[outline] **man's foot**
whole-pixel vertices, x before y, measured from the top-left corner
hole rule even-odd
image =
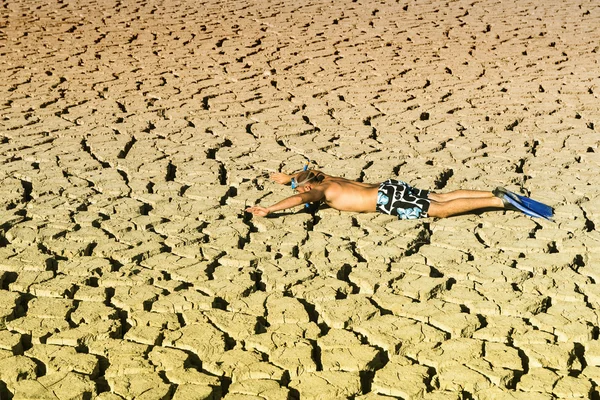
[[[506,197],[510,196],[509,191],[503,187],[496,187],[492,192],[494,196],[499,198],[503,201],[504,209],[513,210],[519,210],[509,202]]]

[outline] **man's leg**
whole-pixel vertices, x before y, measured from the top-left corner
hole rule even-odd
[[[434,201],[439,202],[445,202],[461,198],[473,199],[476,198],[485,198],[494,197],[493,193],[489,191],[467,190],[456,190],[451,192],[445,193],[435,193],[429,192],[428,198]]]
[[[479,197],[463,198],[457,198],[447,201],[436,201],[430,193],[429,198],[432,200],[428,211],[428,216],[442,218],[487,208],[492,208],[503,209],[504,205],[501,199],[493,196],[490,192],[477,192],[478,193],[483,194],[488,193],[492,196],[487,195]],[[471,191],[461,191],[464,192],[473,192]]]

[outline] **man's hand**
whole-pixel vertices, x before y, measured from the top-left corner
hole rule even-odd
[[[290,175],[283,173],[275,172],[277,173],[273,173],[270,175],[270,179],[275,182],[281,184],[286,184],[290,183],[291,179],[291,175]]]
[[[264,217],[271,213],[270,212],[267,208],[266,208],[258,206],[254,206],[252,207],[248,207],[245,211],[250,213],[254,215]]]

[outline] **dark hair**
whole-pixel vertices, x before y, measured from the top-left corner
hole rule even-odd
[[[310,182],[314,180],[318,182],[322,182],[324,178],[323,174],[317,171],[312,170],[308,170],[300,173],[297,177],[297,181],[299,186],[303,185]]]

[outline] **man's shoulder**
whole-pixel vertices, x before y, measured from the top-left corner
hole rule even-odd
[[[344,187],[344,181],[330,180],[329,181],[325,181],[320,184],[319,186],[323,192],[324,192],[329,195],[334,195],[338,193],[339,192],[343,191]]]

